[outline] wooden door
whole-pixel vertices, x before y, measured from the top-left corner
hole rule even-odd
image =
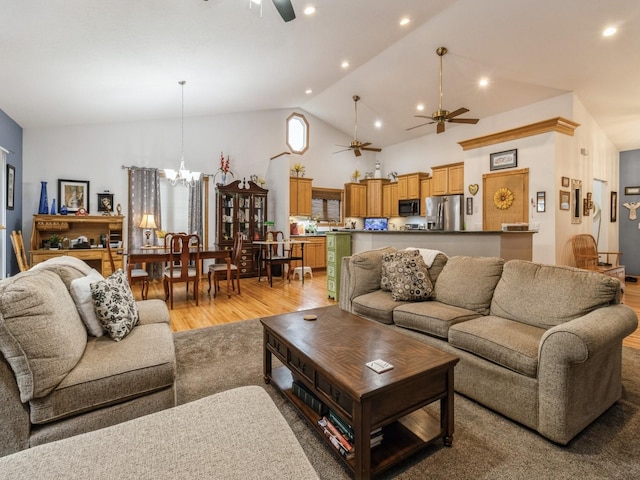
[[[528,196],[528,169],[521,169],[483,175],[483,231],[502,231],[502,223],[527,223],[529,203]]]

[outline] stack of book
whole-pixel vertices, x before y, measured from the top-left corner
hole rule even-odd
[[[354,433],[353,428],[333,411],[329,409],[328,414],[318,420],[318,424],[334,446],[345,458],[350,459],[355,455],[354,442]],[[381,444],[383,437],[383,432],[381,427],[371,431],[371,448]]]
[[[292,384],[292,392],[299,398],[307,405],[311,408],[320,416],[326,415],[329,410],[327,406],[323,403],[314,395],[307,388],[303,383],[296,379]]]

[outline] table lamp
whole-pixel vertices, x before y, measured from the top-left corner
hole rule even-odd
[[[143,218],[139,225],[139,227],[143,229],[146,237],[146,241],[145,246],[150,246],[151,244],[150,240],[151,230],[158,228],[155,222],[154,215],[152,214],[143,214]]]

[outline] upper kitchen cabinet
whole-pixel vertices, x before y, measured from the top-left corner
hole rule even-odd
[[[430,177],[429,173],[419,172],[401,175],[398,176],[398,200],[408,200],[419,199],[421,196],[421,181]]]
[[[366,216],[371,217],[383,217],[383,186],[391,182],[387,179],[378,179],[375,178],[371,179],[366,179],[361,182],[366,185]]]
[[[290,177],[290,216],[300,216],[311,217],[312,213],[312,179],[300,177]]]
[[[458,163],[432,167],[433,175],[431,186],[431,195],[464,194],[464,162],[460,162]]]
[[[344,185],[345,201],[345,217],[367,217],[367,188],[365,184],[357,183],[348,183]]]

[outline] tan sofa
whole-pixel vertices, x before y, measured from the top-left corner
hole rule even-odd
[[[455,370],[455,390],[561,444],[566,444],[622,396],[621,371],[622,339],[637,329],[638,319],[632,309],[620,303],[620,285],[618,280],[598,273],[568,267],[544,265],[518,260],[505,262],[496,258],[436,256],[428,271],[435,288],[431,300],[418,302],[394,301],[390,293],[380,289],[383,255],[394,250],[388,247],[343,258],[340,303],[343,309],[379,322],[460,357],[460,361]]]
[[[116,424],[130,419],[175,406],[175,383],[176,367],[174,346],[167,307],[161,299],[138,302],[139,322],[123,340],[116,342],[106,336],[90,337],[69,291],[72,282],[86,275],[86,269],[60,264],[24,272],[0,282],[0,405],[0,456],[77,434]]]

